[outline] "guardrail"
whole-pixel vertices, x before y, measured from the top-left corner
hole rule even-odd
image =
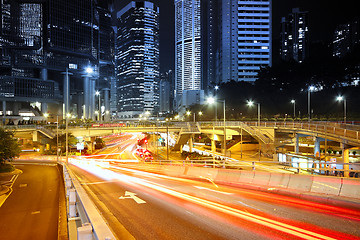
[[[272,172],[254,171],[239,170],[216,168],[203,168],[191,166],[173,165],[154,165],[151,168],[147,165],[137,164],[139,165],[128,165],[128,167],[153,172],[159,173],[170,176],[206,179],[215,183],[246,186],[253,188],[263,188],[264,190],[276,192],[284,192],[299,195],[303,197],[307,197],[303,193],[323,194],[328,195],[350,198],[358,200],[360,199],[360,179],[329,176],[308,175],[304,175]],[[316,196],[320,197],[322,196],[315,195],[310,197],[312,198]],[[326,197],[327,202],[332,200]]]
[[[77,179],[70,169],[64,163],[63,170],[67,200],[67,208],[68,212],[67,216],[68,220],[68,224],[69,240],[73,240],[77,239],[82,240],[92,239],[101,240],[115,240],[116,238],[105,221],[102,217]]]

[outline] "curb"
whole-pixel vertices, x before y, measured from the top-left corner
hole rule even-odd
[[[19,169],[15,169],[15,170],[11,172],[1,173],[0,172],[0,176],[7,176],[21,174],[22,172],[23,171]]]
[[[9,187],[4,185],[0,185],[0,196],[8,193],[10,189]]]

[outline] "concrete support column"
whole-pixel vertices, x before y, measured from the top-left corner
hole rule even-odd
[[[296,134],[295,137],[295,150],[294,148],[295,152],[295,153],[299,153],[299,134]]]
[[[320,138],[316,137],[315,139],[314,146],[314,156],[316,157],[320,157]]]
[[[105,122],[110,121],[110,89],[106,88],[104,90],[103,88],[104,94],[104,99],[105,111],[105,115],[104,120],[107,121]]]
[[[341,142],[342,153],[342,157],[344,165],[344,177],[349,177],[349,148],[347,148],[346,144],[342,143]]]
[[[188,142],[189,146],[189,152],[192,152],[193,150],[193,136],[191,136]]]
[[[48,110],[48,104],[44,102],[42,102],[41,105],[41,110],[43,114],[47,112]]]
[[[42,68],[44,69],[41,69],[41,79],[44,80],[48,80],[48,70],[46,68]]]
[[[5,118],[6,114],[6,101],[2,101],[2,114]]]
[[[6,118],[5,120],[6,112],[6,101],[2,101],[2,113],[3,119],[2,120],[2,124],[5,125]]]
[[[90,114],[90,118],[94,119],[92,120],[96,120],[95,117],[95,83],[96,85],[95,79],[90,79],[90,105],[89,103],[90,108],[89,112]]]
[[[86,119],[90,118],[89,113],[90,106],[89,108],[90,100],[90,79],[88,75],[84,75],[83,78],[83,95],[84,99],[83,104],[84,104],[83,111],[83,115],[84,119]]]
[[[13,115],[19,115],[20,103],[18,102],[14,102],[13,107]]]
[[[69,76],[73,74],[69,72],[67,68],[65,73],[64,71],[62,74],[64,74],[63,87],[63,101],[64,105],[63,112],[63,116],[64,120],[66,118],[66,114],[68,114],[70,109],[69,107],[70,103],[70,78]]]
[[[212,140],[211,138],[211,151],[214,153],[212,154],[216,154],[216,141],[214,140],[214,136]]]

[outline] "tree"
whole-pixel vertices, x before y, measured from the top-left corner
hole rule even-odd
[[[15,157],[19,157],[21,150],[19,145],[17,141],[14,137],[14,133],[12,132],[7,131],[2,128],[0,128],[0,166],[4,166],[6,162],[6,161],[10,161],[14,159]]]

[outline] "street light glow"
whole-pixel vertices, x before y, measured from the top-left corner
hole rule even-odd
[[[342,100],[343,102],[344,98],[343,96],[338,96],[336,99],[336,100],[341,102]]]
[[[89,67],[86,67],[85,71],[87,71],[85,72],[89,74],[93,73],[93,68]]]
[[[247,103],[248,106],[252,107],[254,104],[255,103],[251,100],[248,100]]]
[[[215,102],[215,98],[213,97],[209,97],[207,100],[208,104],[214,104]]]
[[[190,111],[187,111],[186,114],[187,115],[189,116],[191,113]]]
[[[100,94],[99,90],[98,92],[97,90],[95,93],[96,96],[99,96]]]
[[[291,101],[292,105],[293,104],[296,102],[293,98]]]

